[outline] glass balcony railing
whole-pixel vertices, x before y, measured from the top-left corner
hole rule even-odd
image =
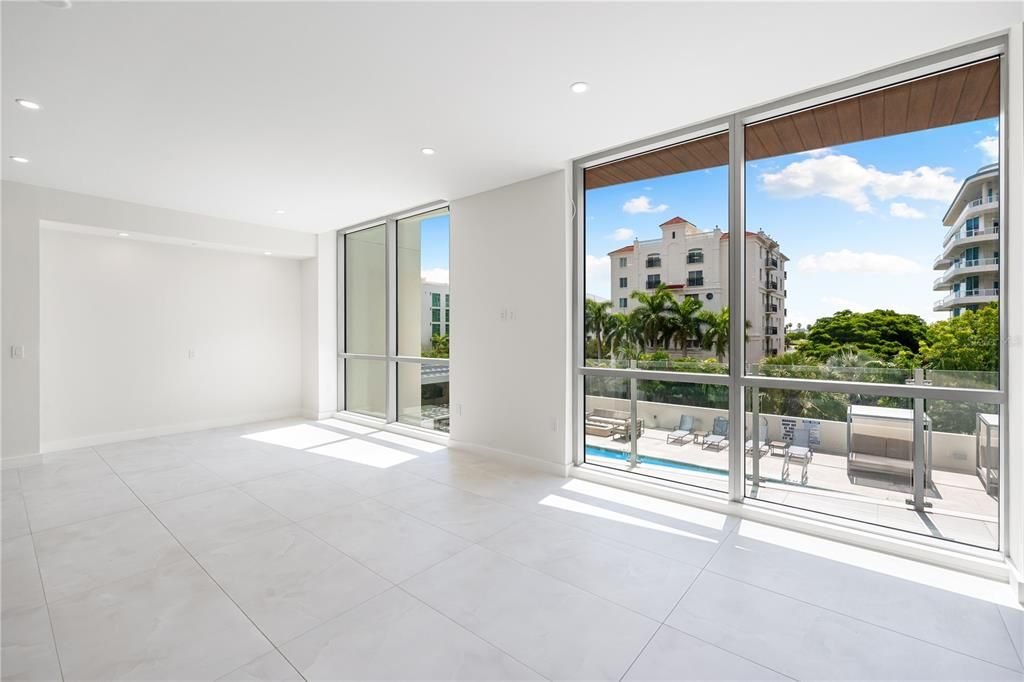
[[[979,288],[975,289],[963,290],[951,293],[951,294],[935,302],[936,307],[948,305],[958,300],[965,299],[974,299],[984,297],[998,297],[999,293],[999,289],[995,288]]]

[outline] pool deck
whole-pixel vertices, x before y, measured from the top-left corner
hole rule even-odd
[[[916,512],[904,502],[912,495],[909,482],[883,477],[869,479],[859,476],[855,479],[847,474],[845,454],[816,451],[808,468],[806,485],[800,483],[801,467],[793,462],[787,482],[782,480],[783,456],[761,456],[759,465],[762,482],[756,491],[751,492],[749,481],[747,494],[763,500],[974,545],[996,550],[998,541],[998,501],[986,493],[979,478],[972,474],[935,470],[932,475],[933,488],[925,497],[933,506],[923,513]],[[648,428],[638,441],[638,453],[643,456],[719,470],[720,474],[692,471],[643,461],[632,470],[638,473],[727,493],[728,448],[720,450],[705,449],[689,440],[684,443],[665,443],[668,431]],[[620,439],[586,435],[586,445],[629,453],[629,443]],[[588,462],[623,470],[631,470],[627,460],[587,455]],[[748,455],[746,459],[747,474],[750,474],[752,458]]]

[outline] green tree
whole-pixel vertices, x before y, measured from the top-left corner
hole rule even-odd
[[[681,300],[672,298],[670,304],[665,324],[666,348],[670,341],[686,355],[687,341],[693,338],[700,340],[701,330],[698,314],[704,305],[697,299],[686,298]]]
[[[436,334],[431,336],[431,350],[422,352],[424,357],[445,358],[449,358],[449,334],[439,335]]]
[[[699,313],[697,318],[702,327],[700,334],[701,345],[704,349],[713,351],[719,362],[723,360],[729,350],[729,307],[724,307],[721,311],[717,312],[704,310]],[[745,329],[749,329],[751,325],[748,319],[745,323]],[[744,336],[746,341],[746,332]]]
[[[959,316],[933,323],[928,331],[927,338],[920,343],[919,354],[922,365],[933,369],[978,372],[996,372],[999,366],[999,316],[998,305],[991,304],[974,311],[965,311]]]
[[[631,297],[638,301],[639,305],[631,314],[635,316],[643,331],[643,341],[647,345],[655,349],[663,339],[666,349],[669,342],[663,338],[667,316],[675,299],[665,285],[660,283],[652,293],[637,291],[632,292]]]
[[[612,313],[607,320],[605,334],[610,347],[610,354],[613,358],[617,356],[616,349],[626,355],[636,355],[637,349],[642,342],[642,330],[638,327],[639,323],[635,316],[618,313]]]
[[[852,346],[869,353],[885,361],[892,361],[904,351],[918,353],[920,343],[927,338],[928,328],[920,316],[897,313],[891,310],[877,310],[862,313],[843,310],[831,316],[820,318],[808,328],[805,344],[801,345],[800,350],[810,357],[823,362],[846,347]]]
[[[611,301],[598,301],[587,298],[584,304],[584,322],[585,334],[593,336],[596,341],[598,359],[603,358],[604,339],[607,329],[611,305]]]

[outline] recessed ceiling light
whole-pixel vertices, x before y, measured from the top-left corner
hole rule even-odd
[[[265,251],[264,254],[266,256],[271,256],[272,254],[273,253],[269,251]]]
[[[33,101],[25,99],[18,98],[14,101],[18,104],[24,108],[32,110],[38,110],[42,107],[37,103]]]
[[[117,235],[120,237],[126,237],[130,236],[129,233],[121,232]]]
[[[589,84],[585,82],[575,82],[571,84],[570,88],[573,93],[580,94],[586,92],[589,88]]]
[[[437,152],[434,148],[426,147],[425,147],[421,149],[421,153],[428,156],[433,155]]]
[[[286,213],[286,210],[284,209],[277,209],[273,212],[278,215],[282,215]]]
[[[24,157],[18,156],[14,155],[16,156],[10,156],[9,158],[13,161],[19,163],[26,164],[24,163],[29,163],[29,159],[28,159]]]

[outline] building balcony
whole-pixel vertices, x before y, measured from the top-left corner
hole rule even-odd
[[[767,289],[773,290],[777,290],[779,289],[779,285],[777,281],[774,281],[768,280],[765,285]]]
[[[686,282],[686,285],[690,287],[704,287],[704,277],[695,278],[689,277]]]
[[[951,288],[954,282],[965,276],[987,272],[997,272],[999,265],[999,257],[970,260],[963,260],[954,263],[944,273],[933,281],[933,290],[942,290]]]
[[[778,269],[779,265],[778,259],[774,257],[766,257],[765,262],[765,267],[768,269]]]
[[[661,283],[660,279],[658,280],[647,280],[646,285],[646,289],[656,289]]]
[[[766,313],[777,313],[779,310],[779,305],[772,303],[766,304]]]
[[[935,311],[948,311],[954,308],[963,307],[970,305],[983,305],[989,303],[994,303],[998,301],[999,291],[997,288],[990,288],[980,289],[962,290],[951,294],[935,302],[933,309]]]
[[[766,334],[771,336],[778,335],[779,331],[778,326],[769,326],[764,329]]]
[[[937,269],[945,269],[951,261],[945,266],[939,266],[940,261],[948,258],[954,250],[984,243],[999,242],[1000,227],[988,227],[971,230],[960,230],[944,243],[941,253],[934,263]]]
[[[999,195],[995,194],[991,197],[981,197],[967,203],[961,211],[952,225],[957,226],[962,226],[965,221],[970,218],[983,213],[998,211],[999,207]],[[951,228],[946,235],[947,240],[952,232],[956,232],[955,228]]]

